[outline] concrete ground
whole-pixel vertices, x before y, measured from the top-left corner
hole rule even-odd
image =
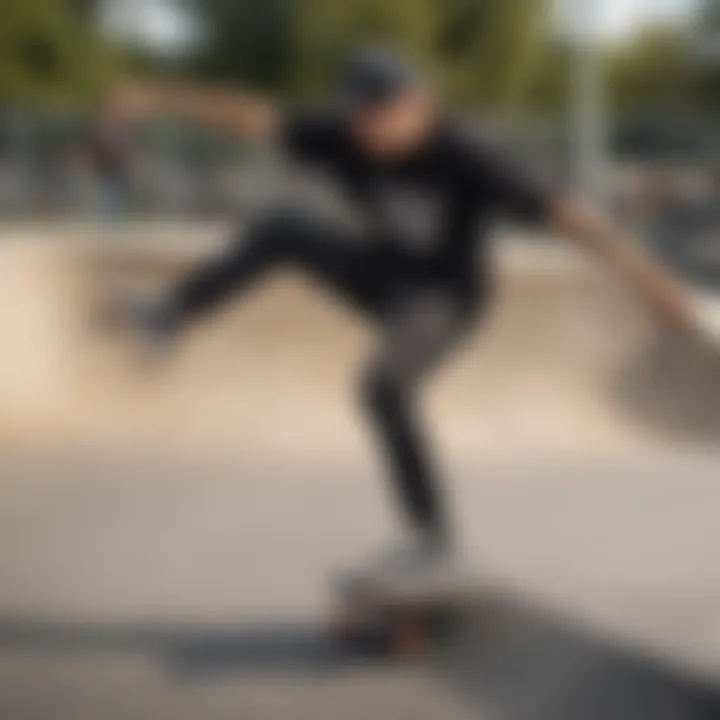
[[[719,717],[720,701],[713,693],[720,676],[720,573],[715,559],[719,545],[717,461],[683,459],[640,465],[604,462],[591,468],[554,464],[479,463],[456,469],[453,495],[466,547],[489,584],[486,603],[442,652],[415,667],[382,662],[353,662],[336,654],[325,631],[334,573],[365,557],[393,534],[383,490],[371,474],[354,466],[320,466],[257,458],[222,467],[141,460],[37,458],[5,464],[0,496],[0,716],[9,720],[129,718],[433,718],[545,718],[553,720],[639,718],[708,719]]]

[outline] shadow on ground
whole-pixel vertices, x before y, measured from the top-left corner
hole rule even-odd
[[[716,353],[678,332],[662,334],[639,355],[620,377],[616,390],[618,401],[624,411],[637,421],[669,440],[686,443],[701,443],[720,444],[720,359]]]
[[[720,693],[710,687],[673,672],[654,661],[606,643],[569,624],[506,598],[497,598],[469,614],[458,633],[417,669],[453,690],[482,717],[515,720],[717,720],[720,716]],[[234,627],[195,627],[191,625],[158,623],[102,625],[0,617],[0,657],[11,658],[13,653],[61,656],[85,654],[90,658],[139,653],[166,663],[169,671],[182,683],[199,683],[219,675],[234,677],[246,676],[311,678],[330,673],[351,673],[362,664],[386,663],[391,674],[392,662],[386,658],[351,657],[334,646],[322,627],[308,623],[293,623],[271,620]]]

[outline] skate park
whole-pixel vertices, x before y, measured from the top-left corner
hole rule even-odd
[[[717,720],[720,716],[720,426],[719,213],[720,5],[712,0],[410,0],[72,0],[4,0],[0,49],[0,708],[0,720],[471,720]],[[423,450],[398,414],[398,393],[380,410],[393,453],[381,456],[360,378],[379,341],[366,325],[301,275],[281,271],[195,324],[167,348],[152,343],[140,316],[121,318],[127,298],[152,301],[205,259],[248,236],[247,225],[289,207],[348,225],[349,235],[406,248],[427,271],[423,247],[436,246],[427,291],[453,266],[452,286],[463,291],[469,255],[445,265],[458,243],[478,250],[489,227],[494,301],[471,337],[423,389],[420,408],[437,455],[459,551],[440,571],[458,561],[478,583],[476,594],[453,607],[448,627],[416,653],[342,642],[337,624],[352,609],[339,589],[339,576],[378,566],[382,552],[439,533],[436,513],[415,512],[420,538],[401,522],[394,478],[432,495],[416,465],[398,476],[387,463]],[[651,264],[632,263],[635,242],[693,287],[717,296],[687,303]],[[405,272],[357,263],[339,285],[374,295],[372,266],[403,296]],[[620,278],[625,275],[656,305],[695,330],[667,327]],[[335,246],[316,256],[302,240],[309,265],[334,266]],[[277,259],[299,256],[276,227]],[[611,261],[607,268],[577,250],[589,244]],[[398,628],[418,620],[406,606],[395,617]],[[534,230],[504,226],[502,218],[529,221]],[[219,274],[237,277],[234,261]]]
[[[45,717],[53,706],[76,718],[94,718],[110,697],[119,717],[362,717],[555,718],[716,717],[720,637],[717,506],[719,361],[690,337],[664,329],[604,270],[553,239],[526,238],[509,231],[498,238],[495,261],[500,269],[496,306],[475,338],[428,388],[426,413],[450,481],[451,500],[465,547],[489,582],[488,609],[451,648],[418,666],[349,662],[333,655],[324,634],[333,573],[370,554],[393,536],[394,520],[381,468],[356,405],[356,375],[371,340],[365,329],[300,278],[288,273],[268,280],[243,307],[231,307],[194,329],[162,367],[145,367],[123,335],[99,326],[96,311],[116,288],[151,293],[220,246],[218,227],[135,226],[114,242],[99,242],[89,229],[20,227],[3,236],[0,323],[5,340],[0,428],[4,460],[0,528],[0,683],[3,717]]]

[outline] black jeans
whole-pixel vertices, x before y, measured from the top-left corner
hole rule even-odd
[[[274,212],[254,222],[240,242],[224,255],[194,271],[181,283],[173,297],[172,308],[179,323],[206,312],[231,294],[239,294],[268,272],[282,265],[295,266],[369,317],[379,328],[379,344],[364,373],[361,391],[363,404],[375,427],[404,510],[409,520],[419,529],[441,542],[448,540],[448,530],[436,470],[418,419],[415,405],[418,387],[432,369],[453,350],[468,328],[475,314],[473,302],[449,283],[433,280],[398,258],[385,255],[372,245],[354,241],[343,229],[296,212]]]

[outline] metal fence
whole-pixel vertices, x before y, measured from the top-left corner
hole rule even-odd
[[[159,119],[128,128],[129,171],[124,208],[129,214],[213,216],[236,212],[270,201],[275,196],[288,192],[289,176],[284,164],[270,154],[200,128],[174,121]],[[103,212],[102,186],[89,160],[92,125],[88,117],[42,114],[28,109],[0,109],[0,219],[45,215],[73,215]],[[688,122],[662,125],[652,122],[632,121],[617,129],[610,145],[611,155],[624,160],[648,162],[679,162],[701,165],[710,154],[704,150],[713,132],[698,130],[698,125]],[[556,182],[565,182],[573,173],[568,126],[561,123],[536,121],[512,126],[504,122],[489,123],[489,132],[508,144],[523,161]]]

